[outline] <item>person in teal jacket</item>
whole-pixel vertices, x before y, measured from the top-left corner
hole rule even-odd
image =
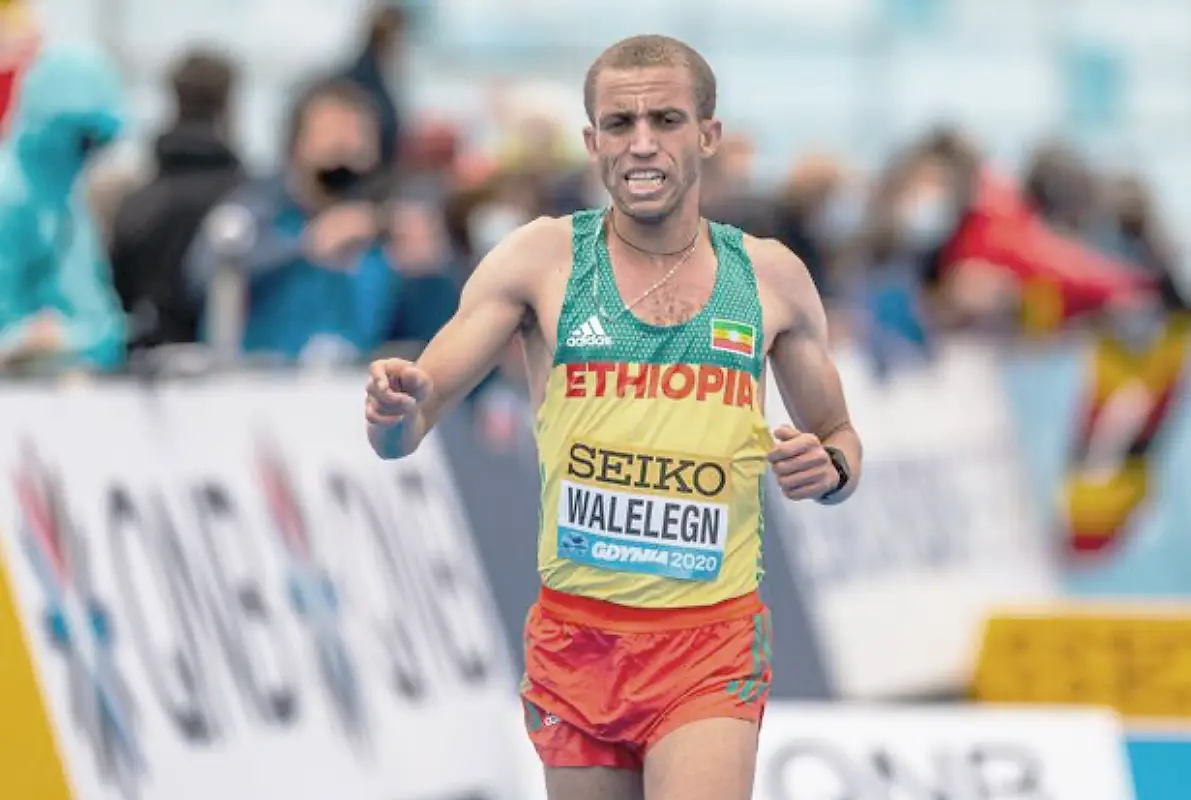
[[[98,51],[79,46],[46,48],[24,75],[11,127],[0,147],[0,373],[29,363],[104,371],[120,367],[124,359],[125,319],[112,283],[109,264],[94,219],[87,208],[81,176],[95,153],[116,139],[123,125],[121,80],[114,63]]]

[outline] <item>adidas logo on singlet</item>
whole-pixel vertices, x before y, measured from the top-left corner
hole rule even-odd
[[[585,323],[571,332],[564,343],[570,347],[607,347],[613,344],[612,339],[607,334],[597,315],[592,315]]]

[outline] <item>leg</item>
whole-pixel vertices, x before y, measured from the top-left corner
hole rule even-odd
[[[548,800],[643,800],[642,776],[640,772],[628,769],[605,767],[548,767],[544,770]]]
[[[644,782],[646,800],[751,800],[757,753],[759,724],[745,719],[716,717],[701,719],[678,727],[658,741],[648,752],[645,759]]]
[[[607,651],[618,639],[598,631],[594,636],[588,630],[551,619],[535,606],[527,617],[526,638],[527,673],[520,688],[527,732],[544,767],[547,800],[643,800],[641,748],[626,740],[621,731],[587,721],[594,715],[598,720],[606,702],[602,687],[616,682]],[[612,712],[613,721],[621,715]]]
[[[545,782],[548,800],[643,800],[640,752],[629,747],[599,740],[573,725],[523,699],[528,735],[545,767]]]
[[[760,727],[769,693],[771,634],[768,611],[751,618],[703,630],[717,633],[711,639],[718,667],[712,680],[696,693],[689,693],[670,708],[648,739],[643,769],[646,800],[751,800]]]

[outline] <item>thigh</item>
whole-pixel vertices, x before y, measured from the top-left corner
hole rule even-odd
[[[545,767],[545,780],[548,800],[643,800],[642,776],[639,771],[608,767]]]
[[[646,800],[751,800],[756,763],[759,723],[740,718],[717,717],[701,719],[676,728],[650,748],[644,760],[644,791]]]

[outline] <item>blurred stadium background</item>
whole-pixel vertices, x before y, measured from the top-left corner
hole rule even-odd
[[[30,800],[539,798],[543,790],[516,703],[521,621],[537,590],[530,537],[538,516],[531,416],[516,348],[432,442],[406,463],[378,464],[359,435],[360,363],[378,352],[415,353],[452,312],[468,272],[498,238],[528,219],[603,203],[581,151],[582,73],[604,46],[636,32],[669,33],[697,47],[717,70],[727,141],[705,175],[706,214],[786,243],[805,259],[827,303],[841,371],[867,452],[865,485],[849,504],[830,509],[774,503],[767,510],[767,596],[777,619],[774,700],[766,719],[755,797],[774,800],[1183,800],[1191,796],[1191,431],[1186,394],[1191,342],[1191,261],[1182,222],[1191,212],[1191,1],[1101,0],[404,0],[0,0],[0,691],[0,796]]]

